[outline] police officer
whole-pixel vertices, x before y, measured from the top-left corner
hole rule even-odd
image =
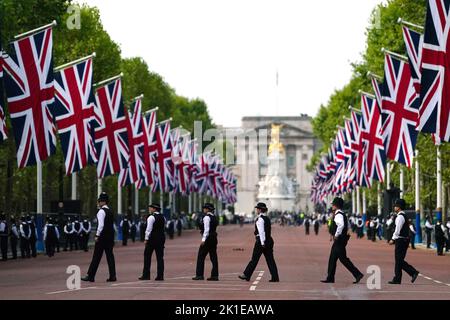
[[[20,222],[20,241],[21,257],[24,258],[29,258],[31,257],[30,250],[30,244],[29,240],[31,236],[31,231],[28,223],[27,222],[25,217],[21,217]]]
[[[37,229],[35,224],[34,221],[31,216],[27,216],[27,222],[29,226],[30,230],[29,247],[30,245],[31,252],[31,256],[34,258],[38,257],[37,256],[37,251],[36,244],[38,236],[37,235]]]
[[[308,235],[310,234],[310,219],[307,215],[304,223],[305,229],[305,234]]]
[[[88,244],[90,236],[91,230],[91,225],[90,221],[86,218],[85,217],[81,226],[81,236],[82,240],[81,249],[85,251],[86,252],[88,252]]]
[[[134,244],[136,239],[137,228],[136,224],[135,219],[131,219],[130,224],[131,222],[130,233],[130,239],[131,239]]]
[[[416,249],[415,246],[415,242],[416,230],[414,224],[413,224],[411,219],[408,220],[409,224],[409,233],[411,249]]]
[[[9,234],[8,229],[8,225],[6,221],[5,216],[4,214],[0,214],[0,246],[2,258],[2,261],[7,261],[8,243],[8,236]]]
[[[12,256],[12,259],[17,259],[17,244],[20,237],[16,223],[15,219],[13,218],[11,218],[10,225],[11,225],[10,232],[10,240]]]
[[[151,259],[154,250],[155,251],[157,262],[157,274],[156,281],[164,281],[164,256],[165,234],[165,218],[160,212],[160,206],[157,204],[153,204],[149,206],[150,215],[147,219],[147,228],[145,232],[144,266],[142,275],[138,280],[150,280]]]
[[[342,210],[344,203],[343,199],[337,196],[332,203],[332,210],[334,214],[334,218],[332,222],[332,228],[334,236],[334,239],[330,254],[328,266],[328,274],[326,279],[320,281],[324,283],[334,283],[336,270],[337,260],[340,260],[343,265],[350,271],[355,278],[354,284],[358,284],[363,277],[363,275],[353,264],[347,256],[346,249],[347,244],[350,237],[348,233],[349,232],[348,228],[349,228],[348,218]]]
[[[219,279],[218,261],[217,252],[217,234],[216,230],[218,225],[218,220],[214,213],[215,209],[214,205],[210,203],[206,203],[203,207],[204,216],[199,227],[202,235],[202,241],[198,253],[196,271],[196,276],[191,279],[194,280],[204,280],[204,265],[206,256],[209,254],[212,264],[211,277],[206,280],[211,281],[218,281]]]
[[[314,228],[315,235],[317,236],[319,233],[320,222],[318,218],[316,217],[314,220],[313,224]]]
[[[67,251],[68,246],[69,247],[71,252],[73,250],[74,240],[73,242],[74,237],[74,233],[75,233],[74,229],[73,224],[70,217],[69,217],[67,222],[65,226],[64,225],[65,243],[64,251]]]
[[[444,226],[441,221],[442,220],[438,220],[435,226],[435,239],[436,243],[437,251],[438,256],[443,256],[444,254],[443,252],[446,239],[445,237],[445,233],[446,231]]]
[[[73,224],[73,231],[74,231],[72,235],[73,237],[73,241],[75,246],[75,250],[78,251],[82,246],[82,234],[81,236],[82,229],[81,222],[80,224],[79,219],[77,215]]]
[[[177,235],[180,236],[181,236],[183,227],[183,223],[180,217],[178,217],[176,223]]]
[[[111,209],[108,207],[109,197],[104,191],[99,196],[97,203],[99,209],[97,215],[98,224],[95,239],[95,247],[91,263],[87,275],[80,280],[85,281],[94,282],[98,267],[104,252],[105,252],[107,260],[109,272],[109,277],[106,282],[113,282],[117,281],[116,277],[115,260],[113,252],[115,232],[114,225],[114,215]]]
[[[145,232],[147,228],[147,220],[148,218],[143,217],[145,216],[141,216],[141,220],[139,222],[138,227],[140,234],[140,241],[143,242],[145,241]]]
[[[130,234],[131,225],[126,215],[120,223],[121,230],[122,234],[122,244],[123,246],[127,246],[128,239]]]
[[[429,249],[431,248],[432,232],[434,227],[432,223],[431,222],[431,218],[428,216],[426,216],[425,229],[425,231],[427,239],[427,249]]]
[[[395,220],[395,230],[392,239],[389,243],[391,244],[395,244],[395,275],[393,279],[387,283],[392,284],[401,284],[402,276],[402,270],[408,273],[412,278],[411,282],[414,283],[418,276],[419,272],[405,261],[406,254],[408,249],[410,240],[409,237],[409,224],[406,216],[403,210],[404,210],[406,206],[406,202],[402,199],[397,199],[394,204],[394,211],[396,212],[397,216]]]
[[[168,222],[167,223],[166,227],[168,235],[169,235],[169,239],[174,239],[175,226],[175,222],[173,218],[170,218]]]
[[[253,251],[252,257],[245,270],[239,278],[243,280],[250,281],[252,275],[257,265],[262,254],[264,254],[271,276],[270,282],[279,282],[279,278],[277,266],[274,257],[273,252],[274,242],[271,236],[271,220],[266,215],[268,209],[265,203],[258,203],[255,208],[258,215],[255,224],[255,230],[254,232],[256,239]]]
[[[47,223],[44,227],[43,234],[43,239],[45,243],[46,251],[48,257],[53,257],[55,253],[55,249],[56,245],[59,240],[59,232],[54,222],[53,218],[49,218]]]

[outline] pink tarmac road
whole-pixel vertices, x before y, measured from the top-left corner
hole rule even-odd
[[[192,281],[200,237],[198,231],[188,231],[183,233],[182,237],[167,241],[165,252],[165,282],[145,281],[137,281],[142,271],[144,245],[140,243],[130,244],[126,247],[116,244],[115,253],[118,282],[112,284],[105,281],[108,277],[106,259],[103,257],[95,283],[81,283],[81,290],[68,290],[66,283],[69,276],[66,272],[68,266],[75,265],[81,267],[82,277],[88,268],[93,252],[63,252],[50,259],[42,255],[32,260],[9,261],[0,264],[0,299],[85,300],[99,299],[106,300],[257,300],[347,300],[352,299],[375,300],[411,299],[420,300],[435,299],[450,300],[450,256],[438,257],[434,250],[419,249],[408,251],[407,261],[418,269],[421,273],[415,284],[411,284],[409,276],[404,274],[403,285],[387,285],[393,274],[393,246],[388,246],[384,241],[373,243],[365,239],[351,239],[347,249],[349,257],[361,271],[366,272],[369,266],[376,265],[381,269],[381,289],[369,289],[366,282],[370,275],[366,274],[365,278],[357,285],[352,284],[353,278],[343,266],[338,264],[335,284],[324,284],[319,281],[325,278],[329,252],[331,245],[326,228],[321,228],[319,236],[311,235],[306,237],[303,227],[286,227],[274,226],[273,235],[275,242],[275,257],[278,267],[281,281],[277,283],[269,283],[270,275],[263,256],[250,282],[243,281],[237,278],[250,259],[254,242],[253,226],[247,225],[242,228],[238,226],[227,226],[219,227],[219,247],[218,251],[220,278],[220,282]],[[156,260],[153,256],[152,267],[152,280],[155,276]],[[205,270],[208,277],[211,265],[207,257]]]

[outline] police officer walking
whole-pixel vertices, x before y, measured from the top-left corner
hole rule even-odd
[[[30,230],[29,247],[30,245],[31,252],[31,256],[34,258],[38,257],[37,256],[37,250],[36,246],[37,238],[37,229],[35,224],[31,216],[27,216],[27,222],[29,226]]]
[[[157,204],[153,204],[149,206],[150,215],[147,219],[147,228],[145,232],[144,266],[142,275],[138,280],[150,280],[151,259],[152,257],[153,251],[155,251],[157,262],[157,274],[156,281],[164,281],[164,256],[165,234],[165,218],[160,212],[160,206]]]
[[[88,244],[90,236],[91,230],[91,225],[90,221],[86,218],[87,219],[84,219],[82,224],[81,225],[81,249],[85,251],[86,252],[88,252]]]
[[[17,244],[20,237],[17,227],[16,222],[14,218],[11,218],[10,238],[11,249],[12,255],[12,259],[17,259]]]
[[[389,243],[391,244],[395,243],[395,275],[393,279],[387,283],[392,284],[401,284],[402,276],[402,270],[408,273],[412,278],[411,282],[414,283],[418,276],[419,272],[405,261],[406,254],[408,249],[410,240],[409,237],[409,224],[405,214],[403,210],[404,210],[406,206],[406,202],[402,199],[397,199],[394,204],[394,211],[396,212],[397,216],[395,220],[395,230],[392,239]]]
[[[122,233],[122,244],[123,246],[127,246],[127,243],[129,236],[131,226],[127,217],[124,217],[122,221],[121,220],[120,225]]]
[[[95,239],[95,247],[91,263],[87,275],[80,280],[85,281],[94,282],[98,267],[104,252],[105,252],[109,271],[109,277],[106,282],[113,282],[117,281],[116,277],[115,260],[113,252],[115,232],[114,225],[114,216],[112,210],[108,207],[109,197],[104,191],[99,195],[98,202],[97,200],[99,209],[97,215],[98,224]]]
[[[252,275],[257,265],[262,254],[264,254],[271,276],[270,282],[279,282],[279,278],[277,266],[274,257],[273,252],[274,242],[271,236],[271,221],[265,214],[267,213],[268,209],[265,203],[258,203],[255,208],[258,215],[255,224],[255,230],[254,232],[256,239],[253,251],[252,257],[245,270],[239,278],[243,280],[250,281]]]
[[[196,276],[191,279],[194,280],[204,280],[204,265],[206,256],[209,254],[212,265],[211,277],[206,279],[209,281],[218,281],[219,279],[218,259],[217,254],[217,234],[216,230],[218,225],[218,220],[214,213],[215,209],[214,205],[210,203],[206,203],[203,207],[203,211],[205,215],[201,221],[200,228],[202,240],[198,253],[196,271]]]
[[[337,264],[337,260],[339,260],[355,278],[354,285],[360,282],[364,275],[358,270],[347,256],[346,249],[347,244],[350,237],[348,233],[349,224],[348,219],[344,212],[342,210],[344,203],[343,199],[337,196],[332,203],[332,210],[334,214],[334,218],[332,222],[332,228],[334,236],[334,239],[330,254],[328,266],[328,274],[326,279],[320,281],[324,283],[334,283]]]
[[[43,234],[43,239],[45,243],[46,251],[48,257],[53,257],[55,253],[55,249],[56,245],[59,240],[59,232],[54,222],[53,218],[49,218],[47,223],[44,227]]]
[[[7,261],[8,241],[8,236],[9,234],[8,229],[8,225],[6,221],[5,216],[4,214],[0,214],[0,246],[2,258],[1,262],[2,261]]]

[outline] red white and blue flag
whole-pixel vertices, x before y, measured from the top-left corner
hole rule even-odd
[[[143,158],[144,160],[146,173],[143,178],[141,177],[138,181],[137,185],[138,189],[148,186],[152,186],[153,182],[157,180],[157,175],[156,164],[153,160],[153,154],[157,151],[156,136],[156,129],[157,109],[154,109],[147,112],[143,118],[144,134],[144,154]]]
[[[1,43],[0,45],[0,143],[4,141],[8,138],[8,133],[6,123],[5,113],[5,109],[3,107],[4,100],[3,91],[3,53],[1,49]]]
[[[146,169],[144,161],[144,147],[145,143],[143,127],[142,108],[142,98],[139,98],[134,101],[132,108],[132,112],[129,112],[128,141],[128,146],[130,151],[130,155],[127,168],[121,169],[119,176],[119,182],[122,187],[133,184],[140,180],[146,181]],[[138,183],[136,185],[138,188]]]
[[[428,4],[423,45],[421,70],[422,70],[420,87],[421,93],[421,105],[419,113],[419,121],[417,127],[418,130],[425,133],[434,133],[440,141],[450,141],[450,90],[447,89],[450,87],[450,43],[449,39],[450,19],[450,0],[429,0]]]
[[[52,53],[53,44],[52,39],[52,28],[50,27],[33,35],[12,42],[9,54],[4,58],[5,84],[9,111],[16,143],[18,167],[22,168],[34,165],[38,162],[42,162],[56,151],[56,129],[51,111],[55,98]]]
[[[376,99],[370,97],[365,94],[362,94],[362,108],[361,106],[362,115],[361,136],[360,136],[363,147],[363,152],[365,164],[364,167],[364,173],[361,174],[360,179],[360,186],[364,186],[371,187],[371,180],[374,179],[383,182],[384,178],[386,159],[381,128],[382,128],[381,113],[377,103]]]
[[[189,188],[190,192],[197,192],[198,188],[196,176],[199,171],[199,167],[198,164],[199,162],[197,153],[198,145],[197,141],[195,139],[190,141],[188,153],[189,153],[189,161],[188,172]]]
[[[174,190],[174,165],[172,159],[172,148],[171,129],[171,125],[170,121],[164,121],[157,126],[156,133],[156,142],[157,150],[154,156],[153,160],[156,164],[156,168],[158,176],[158,181],[153,183],[153,191],[168,192]]]
[[[201,194],[206,194],[208,191],[209,183],[209,179],[210,175],[212,175],[211,169],[209,164],[211,156],[209,152],[207,152],[200,155],[197,160],[197,172],[195,176],[197,186],[197,190],[196,191]]]
[[[92,88],[93,71],[92,68],[92,58],[55,73],[55,93],[56,101],[51,111],[56,120],[65,162],[66,174],[69,175],[82,169],[90,164],[94,164],[98,161],[93,134],[93,128],[95,124],[95,99]]]
[[[122,91],[121,80],[118,79],[98,89],[96,95],[96,102],[95,115],[96,119],[95,136],[95,143],[98,156],[97,171],[98,178],[103,178],[107,176],[116,174],[127,167],[130,156],[130,152],[128,146],[128,130],[129,122],[128,115],[123,104],[122,97]]]
[[[387,158],[388,158],[411,168],[417,137],[416,124],[418,119],[420,102],[413,81],[408,63],[400,60],[386,53],[385,60],[385,77],[382,90],[382,103],[381,107],[382,117],[382,125],[383,139]]]

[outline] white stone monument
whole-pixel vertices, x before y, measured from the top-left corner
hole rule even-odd
[[[286,176],[286,157],[284,147],[280,140],[280,131],[283,125],[277,125],[273,124],[271,131],[271,142],[269,149],[267,175],[259,183],[259,191],[257,197],[259,202],[265,202],[269,208],[269,210],[291,211],[295,209],[295,195],[292,181]]]

